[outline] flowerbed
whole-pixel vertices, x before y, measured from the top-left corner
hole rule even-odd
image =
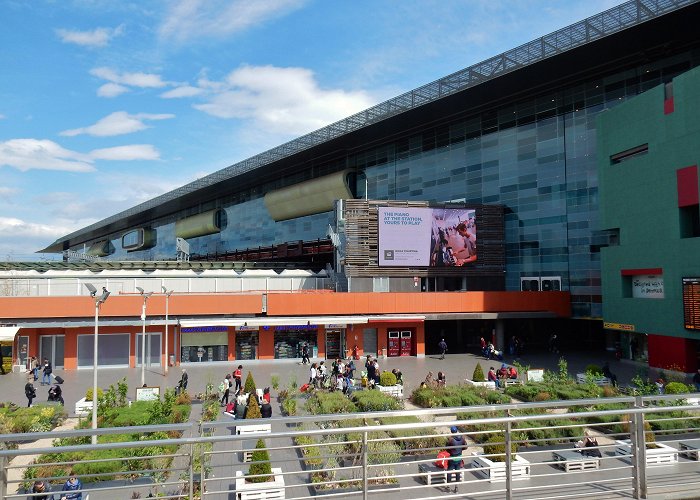
[[[510,398],[502,393],[489,390],[485,388],[462,385],[455,385],[442,388],[419,388],[413,391],[410,398],[412,402],[418,406],[425,408],[472,406],[507,403],[510,402]]]

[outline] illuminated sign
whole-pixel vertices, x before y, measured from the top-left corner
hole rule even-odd
[[[685,329],[700,330],[700,278],[682,278],[682,295],[684,314],[684,323]]]
[[[225,332],[229,329],[225,326],[200,326],[198,327],[185,327],[181,328],[181,333],[191,333],[212,332]]]
[[[609,322],[604,322],[604,324],[603,325],[605,329],[609,329],[629,331],[635,331],[635,325],[629,324],[625,324]]]
[[[475,209],[396,207],[379,207],[378,212],[379,258],[379,266],[406,267],[414,266],[427,267],[455,267],[475,262],[477,258]]]

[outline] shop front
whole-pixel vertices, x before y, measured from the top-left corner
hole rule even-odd
[[[308,346],[309,354],[316,358],[318,351],[318,325],[287,325],[285,326],[274,326],[274,358],[277,359],[290,359],[302,357],[302,347],[305,342]],[[263,327],[263,330],[269,330],[273,327]]]
[[[236,360],[250,360],[257,359],[258,355],[259,338],[258,327],[246,326],[236,326],[235,348]]]
[[[346,337],[345,333],[346,329],[346,324],[330,324],[326,326],[325,343],[325,348],[326,358],[330,359],[347,358],[346,349]]]
[[[214,362],[223,362],[228,361],[228,327],[224,326],[198,326],[196,327],[184,327],[180,329],[181,363]]]

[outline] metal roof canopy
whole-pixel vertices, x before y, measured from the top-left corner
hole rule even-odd
[[[267,173],[263,168],[307,153],[312,149],[357,132],[363,133],[367,128],[426,105],[475,87],[484,83],[563,54],[696,3],[698,0],[657,0],[653,2],[641,0],[631,0],[481,62],[391,99],[327,126],[230,166],[60,238],[40,252],[60,252],[64,242],[73,245],[109,234],[106,228],[121,230],[148,219],[162,217],[177,210],[176,202],[194,196],[199,199],[210,189],[233,178],[243,179],[245,175],[254,172],[259,176]],[[519,88],[533,76],[518,79]],[[676,34],[692,31],[678,28]],[[596,53],[594,59],[600,65],[600,55]],[[273,175],[279,175],[280,169],[275,167]],[[690,14],[681,18],[693,18]],[[582,72],[586,68],[576,67]],[[642,40],[647,36],[637,36]],[[537,71],[542,75],[547,72]]]

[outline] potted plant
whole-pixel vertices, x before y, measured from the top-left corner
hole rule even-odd
[[[264,442],[262,439],[258,439],[255,449],[252,454],[252,462],[246,475],[241,471],[236,471],[236,495],[239,500],[257,499],[255,500],[270,498],[281,499],[285,498],[284,478],[282,474],[281,468],[272,468],[269,459],[269,455]]]
[[[389,371],[385,371],[380,373],[380,383],[375,387],[382,392],[398,398],[403,398],[403,386],[398,384],[395,374]]]
[[[471,467],[479,469],[478,473],[489,479],[489,481],[498,481],[506,479],[506,453],[505,438],[504,434],[492,434],[483,445],[484,453],[475,455]],[[514,443],[511,443],[511,473],[512,479],[527,479],[530,475],[530,462],[516,454],[516,447]]]

